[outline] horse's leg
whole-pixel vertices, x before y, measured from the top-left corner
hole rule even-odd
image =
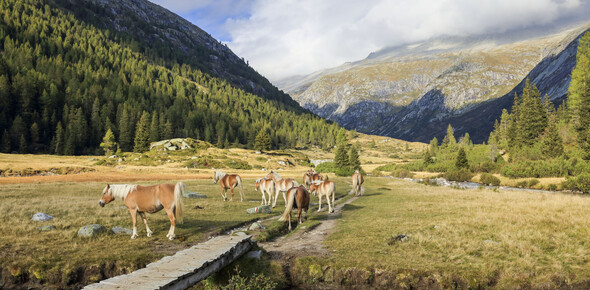
[[[300,206],[298,206],[298,224],[301,224],[303,222],[302,219],[301,215],[302,211],[302,207]]]
[[[169,208],[166,208],[166,212],[170,220],[171,226],[167,235],[165,236],[170,239],[168,240],[173,240],[175,237],[175,232],[174,234],[175,228],[175,217],[172,208],[168,209]]]
[[[275,191],[275,196],[272,206],[273,208],[276,207],[277,199],[278,199],[279,191],[280,191],[278,187],[277,187]]]
[[[234,193],[234,186],[232,186],[231,189],[231,196],[230,201],[233,201]]]
[[[330,198],[329,193],[326,193],[326,198],[328,205],[329,208],[328,213],[332,213],[333,212],[333,208],[331,203],[330,202]],[[332,202],[333,204],[333,201]]]
[[[322,202],[322,193],[318,191],[317,194],[318,192],[319,203],[319,207],[317,211],[318,212],[322,211],[321,210]]]
[[[286,191],[284,191],[282,192],[285,204],[286,206],[287,202],[286,195]]]
[[[139,212],[140,217],[141,217],[144,224],[146,228],[147,233],[147,237],[151,237],[152,233],[152,232],[149,227],[147,221],[146,216],[145,218],[145,213],[143,212]]]
[[[137,218],[136,213],[137,215],[137,209],[135,208],[130,208],[129,210],[131,215],[133,227],[133,232],[131,238],[132,239],[136,239],[138,235],[137,232],[136,221],[137,223]]]
[[[289,231],[292,231],[291,220],[291,212],[289,212],[289,216],[288,220],[289,226]]]

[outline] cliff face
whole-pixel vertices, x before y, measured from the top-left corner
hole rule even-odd
[[[499,37],[477,38],[442,38],[419,44],[390,49],[372,54],[364,60],[354,63],[349,63],[338,68],[290,81],[286,80],[278,84],[303,106],[321,116],[335,121],[348,129],[356,129],[360,132],[410,140],[427,142],[434,137],[443,137],[450,122],[458,134],[469,132],[475,142],[486,141],[495,119],[501,114],[502,109],[511,105],[514,92],[519,90],[522,81],[528,76],[539,88],[543,94],[547,93],[553,101],[564,97],[569,85],[569,75],[575,63],[577,37],[587,28],[581,27],[550,35],[517,41],[503,39]]]

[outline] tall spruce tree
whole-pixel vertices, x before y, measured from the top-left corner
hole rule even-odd
[[[529,80],[527,77],[521,98],[521,102],[519,106],[519,117],[517,123],[517,134],[518,144],[527,146],[531,146],[537,141],[538,141],[543,131],[547,126],[547,115],[545,106],[542,103],[538,89],[533,84],[532,87]]]
[[[4,130],[1,141],[0,146],[0,152],[6,153],[10,153],[11,152],[11,148],[10,137],[7,131],[8,130]]]
[[[114,134],[110,128],[109,128],[105,134],[100,145],[100,146],[104,151],[106,156],[109,156],[113,154],[117,147],[117,143],[116,143]]]
[[[441,146],[444,147],[453,147],[457,144],[456,139],[454,136],[454,131],[451,125],[452,124],[449,124],[447,129],[447,133],[443,139],[442,143],[441,141]]]
[[[141,153],[145,152],[149,150],[150,142],[150,130],[149,132],[150,124],[150,118],[149,113],[144,111],[142,115],[137,123],[135,132],[136,132],[134,140],[134,152],[138,152]]]
[[[355,146],[351,146],[349,152],[349,165],[352,170],[361,170],[361,164],[358,152]]]
[[[120,148],[123,152],[127,152],[131,151],[133,144],[133,138],[131,126],[131,119],[129,111],[125,108],[122,113],[122,116],[119,123],[119,137],[118,137]]]
[[[568,92],[568,108],[572,111],[572,115],[575,131],[576,129],[578,143],[584,152],[584,159],[590,159],[590,33],[587,32],[580,38],[576,58],[576,66],[572,71],[570,86]]]
[[[258,134],[255,139],[255,142],[254,149],[263,152],[267,150],[270,150],[271,146],[271,141],[270,137],[267,133],[266,130],[261,130]]]
[[[466,153],[463,147],[460,147],[456,160],[455,166],[459,169],[467,169],[469,168],[469,164]]]
[[[564,151],[563,141],[558,132],[557,125],[555,119],[556,119],[555,115],[551,115],[549,119],[548,125],[543,136],[542,141],[541,149],[544,156],[555,158],[563,155]]]
[[[347,148],[347,144],[345,143],[339,143],[335,155],[334,161],[337,168],[337,169],[342,170],[348,170],[349,168],[349,158]]]
[[[160,124],[157,111],[153,111],[151,120],[150,129],[150,142],[156,142],[160,140]]]

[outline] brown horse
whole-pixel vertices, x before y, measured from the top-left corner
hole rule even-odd
[[[295,180],[291,178],[287,178],[283,179],[279,174],[271,170],[271,172],[264,178],[268,179],[272,179],[275,183],[275,196],[274,201],[272,205],[273,209],[276,205],[276,204],[278,197],[279,192],[283,192],[283,197],[285,201],[285,204],[287,204],[287,200],[285,194],[286,191],[293,187],[297,187],[299,185],[298,184]]]
[[[215,171],[213,175],[213,180],[215,184],[219,181],[220,185],[222,189],[221,195],[224,201],[228,200],[227,199],[227,190],[230,189],[231,191],[231,196],[230,201],[234,200],[233,199],[234,193],[234,187],[238,187],[240,195],[242,201],[244,200],[244,196],[241,179],[239,175],[231,174],[227,174],[220,171]]]
[[[355,192],[355,196],[363,195],[362,194],[361,185],[363,184],[364,180],[364,179],[361,173],[357,170],[352,176],[352,183],[353,191]]]
[[[279,221],[284,221],[288,219],[289,225],[289,231],[293,230],[292,229],[291,222],[291,212],[294,206],[298,209],[298,213],[297,218],[299,225],[303,222],[301,215],[302,211],[305,211],[305,216],[307,216],[307,212],[309,208],[310,200],[310,195],[306,188],[302,184],[301,186],[290,188],[287,192],[287,199],[286,208],[284,212]]]
[[[310,169],[304,174],[303,178],[303,182],[307,189],[308,188],[309,189],[310,184],[315,181],[318,180],[323,180],[322,176],[320,174],[316,173],[314,169]]]
[[[319,197],[319,207],[318,212],[321,211],[322,203],[322,195],[325,195],[329,208],[329,213],[335,212],[332,206],[334,204],[335,192],[335,184],[333,181],[325,180],[323,181],[315,181],[311,183],[310,188],[310,192]],[[330,193],[332,200],[332,205],[330,202]]]
[[[259,188],[262,195],[262,199],[261,204],[264,205],[270,205],[272,201],[272,194],[275,190],[275,185],[273,180],[264,178],[260,178],[255,181],[255,191],[258,191]],[[266,195],[268,195],[268,201],[267,203]]]
[[[131,215],[133,226],[133,232],[131,239],[137,238],[137,212],[140,215],[145,225],[148,237],[151,237],[152,231],[149,229],[145,215],[145,212],[154,213],[159,211],[164,208],[170,220],[171,226],[166,237],[173,241],[175,234],[174,232],[176,223],[182,224],[183,220],[182,214],[183,210],[183,204],[182,199],[185,186],[181,181],[175,185],[171,184],[161,184],[150,186],[132,185],[128,184],[112,185],[108,185],[104,188],[102,196],[99,202],[101,207],[109,203],[117,198],[121,198],[129,210]]]

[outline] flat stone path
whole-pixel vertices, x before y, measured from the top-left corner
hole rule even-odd
[[[251,240],[251,236],[243,233],[232,236],[228,235],[215,237],[206,242],[194,246],[188,249],[182,250],[171,256],[167,256],[156,262],[148,264],[146,267],[135,271],[129,274],[113,277],[99,282],[99,283],[87,285],[84,289],[185,289],[193,285],[226,266],[247,252],[252,246],[254,242]]]

